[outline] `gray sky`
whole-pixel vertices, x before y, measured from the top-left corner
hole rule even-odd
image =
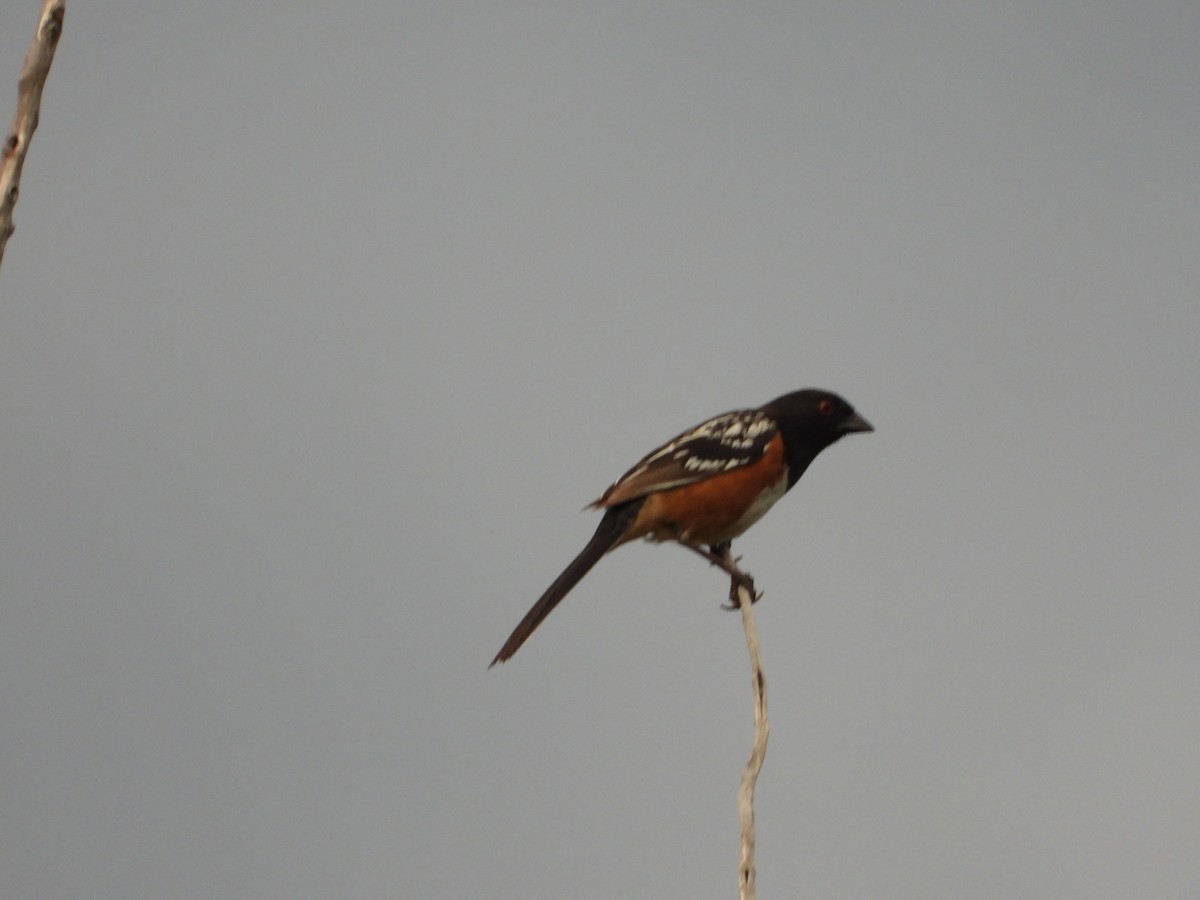
[[[1200,7],[1193,3],[527,4],[71,3],[0,279],[0,896],[15,898],[736,897],[736,787],[751,741],[751,690],[739,617],[720,611],[724,579],[678,548],[633,546],[606,558],[507,666],[485,669],[513,625],[595,528],[583,506],[653,445],[707,416],[811,384],[844,393],[878,428],[833,447],[737,549],[767,595],[757,608],[774,727],[757,803],[760,896],[852,898],[1175,898],[1200,895],[1200,478]],[[0,113],[7,123],[38,2],[0,6]]]

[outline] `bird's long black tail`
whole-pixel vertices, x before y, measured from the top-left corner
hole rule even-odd
[[[620,543],[630,523],[635,519],[642,502],[641,498],[607,509],[593,536],[583,549],[546,590],[517,626],[491,663],[489,668],[512,657],[533,632],[557,605],[608,551]]]

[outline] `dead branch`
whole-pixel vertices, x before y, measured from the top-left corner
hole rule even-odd
[[[756,782],[766,754],[769,725],[767,717],[765,677],[761,665],[758,639],[752,609],[755,597],[753,587],[735,578],[732,589],[737,591],[751,668],[754,700],[754,737],[752,750],[743,773],[738,794],[738,802],[741,827],[741,848],[739,862],[739,884],[741,900],[756,900],[755,878],[756,872],[754,854],[755,844],[754,793]]]
[[[738,801],[741,835],[739,866],[740,900],[756,900],[756,889],[754,795],[756,782],[766,754],[769,726],[767,715],[765,678],[761,665],[759,643],[752,610],[753,603],[758,599],[751,576],[739,568],[729,545],[712,548],[712,561],[731,576],[730,600],[740,608],[751,668],[754,703],[754,738],[751,753],[744,769],[738,793]]]
[[[20,178],[29,143],[37,127],[43,89],[63,27],[65,12],[65,0],[44,0],[39,23],[19,77],[17,110],[11,128],[4,141],[0,166],[0,263],[8,239],[14,231],[13,210],[18,198]]]

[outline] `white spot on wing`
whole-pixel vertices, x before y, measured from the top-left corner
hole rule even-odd
[[[714,459],[691,456],[681,453],[675,457],[683,459],[683,468],[688,471],[698,472],[709,471],[728,471],[749,463],[749,458]]]

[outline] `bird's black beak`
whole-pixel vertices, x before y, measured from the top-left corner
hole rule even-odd
[[[836,429],[841,433],[845,434],[859,432],[870,432],[875,431],[873,427],[866,419],[856,412],[839,423]]]

